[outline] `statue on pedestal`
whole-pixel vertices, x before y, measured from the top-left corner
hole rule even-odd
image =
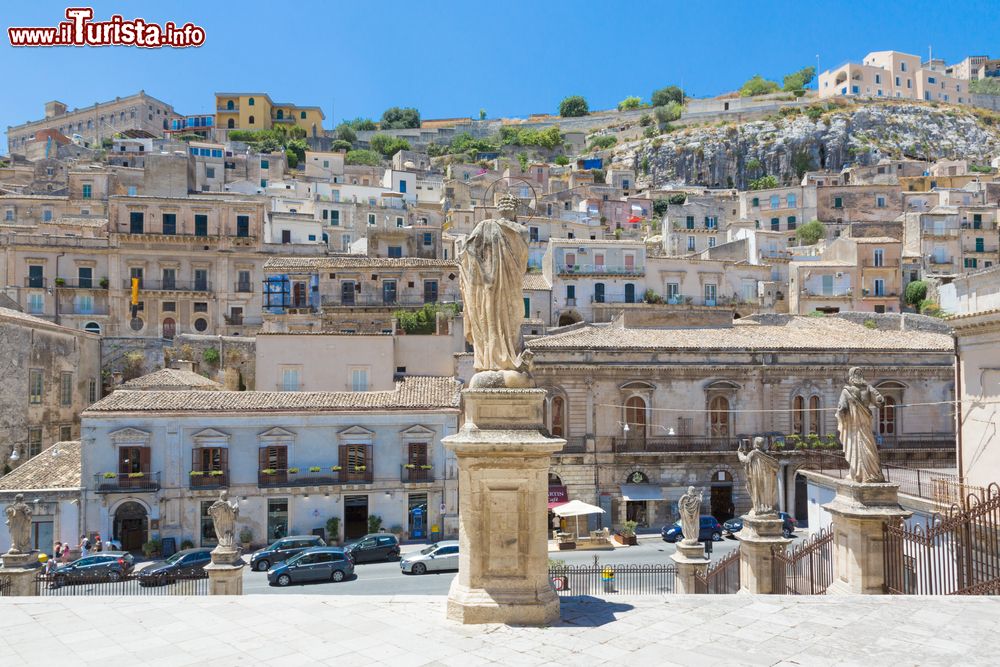
[[[516,221],[519,200],[511,194],[505,194],[498,200],[499,219],[487,219],[478,223],[467,239],[459,244],[458,252],[466,338],[473,345],[475,374],[469,384],[470,388],[522,388],[534,386],[530,376],[530,353],[521,353],[521,323],[523,319],[523,278],[527,267],[528,251],[527,228]]]
[[[850,368],[847,385],[843,389],[838,403],[837,412],[838,430],[849,469],[848,476],[850,480],[860,483],[883,483],[885,480],[881,470],[880,459],[872,427],[873,421],[872,405],[880,407],[884,405],[884,399],[880,393],[864,379],[860,367]]]
[[[219,498],[210,507],[208,512],[213,521],[214,530],[217,538],[219,550],[235,550],[235,524],[240,510],[237,501],[228,501],[228,493],[224,488],[220,493]]]
[[[31,542],[30,538],[32,509],[23,500],[23,494],[16,494],[14,503],[5,508],[6,522],[11,540],[11,546],[8,553],[14,555],[31,553]]]
[[[777,497],[777,477],[780,466],[778,461],[763,451],[764,438],[756,436],[753,440],[753,448],[748,450],[746,446],[746,441],[741,442],[737,452],[740,462],[744,465],[747,489],[751,499],[752,507],[748,515],[756,517],[772,516],[776,513]]]
[[[703,494],[701,490],[696,491],[695,486],[689,486],[687,493],[681,496],[678,502],[678,507],[681,518],[681,525],[683,538],[683,542],[687,544],[695,544],[699,542],[700,522],[700,510],[703,499]]]

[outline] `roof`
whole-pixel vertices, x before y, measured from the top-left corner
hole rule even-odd
[[[817,318],[792,316],[783,324],[762,324],[747,318],[737,320],[732,327],[705,327],[674,329],[631,329],[616,325],[589,325],[570,331],[532,340],[526,344],[534,350],[703,350],[707,349],[735,351],[790,350],[907,351],[911,350],[944,352],[953,350],[953,340],[949,335],[911,330],[906,331],[873,329],[836,317]]]
[[[190,389],[213,390],[222,389],[223,385],[197,373],[190,371],[178,369],[165,368],[133,379],[122,384],[120,389],[157,390],[179,390]]]
[[[77,489],[81,488],[81,443],[77,441],[67,441],[57,443],[36,456],[29,459],[0,479],[0,491],[56,489]]]
[[[523,279],[522,286],[523,290],[551,291],[551,286],[542,273],[526,273]]]
[[[0,307],[0,322],[7,321],[19,325],[45,329],[69,335],[87,338],[99,339],[99,336],[79,329],[75,329],[55,324],[52,322],[15,310],[8,308]]]
[[[901,243],[900,239],[889,237],[857,237],[852,239],[857,243],[875,243],[884,244]]]
[[[266,260],[264,267],[264,271],[287,271],[337,268],[341,269],[364,268],[440,268],[457,269],[457,262],[445,260],[417,258],[413,257],[397,258],[386,258],[356,255],[352,256],[302,257],[277,257]]]
[[[150,391],[118,390],[86,409],[85,414],[127,412],[252,412],[327,412],[381,409],[398,410],[457,409],[460,404],[460,381],[450,377],[408,377],[396,382],[395,390],[389,391],[349,392],[213,391]]]

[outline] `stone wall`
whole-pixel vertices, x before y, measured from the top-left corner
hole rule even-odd
[[[172,355],[186,356],[189,351],[193,353],[192,361],[198,363],[198,371],[223,384],[230,390],[254,390],[256,382],[255,358],[256,354],[256,339],[251,337],[211,336],[192,334],[180,334],[174,341]],[[205,352],[211,348],[219,353],[219,364],[213,364],[205,360]],[[262,386],[261,390],[274,390],[271,388]]]

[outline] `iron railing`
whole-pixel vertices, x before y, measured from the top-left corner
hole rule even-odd
[[[212,287],[210,281],[192,280],[160,280],[142,279],[139,286],[140,290],[147,291],[181,291],[212,292]],[[123,282],[123,289],[131,289],[131,279],[125,279]]]
[[[740,552],[738,548],[707,568],[704,573],[695,572],[695,594],[734,594],[740,591]]]
[[[612,438],[612,448],[615,453],[630,453],[697,452],[735,452],[739,446],[740,438],[677,435],[665,437],[652,437],[634,436],[622,438],[618,437]]]
[[[208,595],[208,582],[207,573],[193,574],[174,574],[162,579],[145,579],[137,572],[133,571],[125,575],[77,577],[67,577],[56,572],[47,574],[41,572],[35,576],[36,596],[88,596],[157,595]]]
[[[212,489],[228,487],[229,483],[227,469],[219,470],[192,470],[189,474],[189,485],[191,489],[204,488]]]
[[[566,443],[561,451],[555,453],[558,454],[563,453],[572,454],[584,453],[587,451],[586,442],[586,438],[583,436],[575,436],[571,437],[565,436],[554,436],[557,437],[563,437],[566,441]]]
[[[12,595],[12,580],[10,576],[2,576],[0,579],[0,597],[6,597]]]
[[[324,308],[357,307],[361,306],[395,308],[400,307],[419,307],[429,304],[445,304],[460,303],[459,299],[449,295],[440,295],[431,299],[432,295],[422,296],[394,296],[379,294],[355,294],[354,298],[345,300],[341,294],[334,295],[322,295],[321,304]]]
[[[810,539],[797,545],[790,551],[786,552],[784,547],[774,547],[772,555],[772,593],[777,594],[824,594],[833,580],[833,533],[822,529]]]
[[[434,482],[433,469],[431,465],[403,464],[400,470],[400,480],[404,483]]]
[[[926,524],[885,523],[883,527],[884,543],[884,590],[892,594],[938,595],[963,594],[973,595],[996,594],[1000,589],[1000,486],[993,483],[980,495],[971,494],[962,505],[954,505],[943,515],[934,514]]]
[[[367,484],[373,482],[373,465],[364,466],[364,470],[353,470],[346,466],[338,466],[315,466],[296,468],[295,467],[280,469],[271,468],[258,470],[258,486],[262,488],[316,486],[338,484]]]
[[[595,564],[593,565],[562,565],[550,567],[549,574],[554,590],[561,596],[580,596],[584,595],[599,597],[606,595],[651,595],[672,594],[676,592],[676,566],[671,564],[611,564],[605,565]]]
[[[913,496],[932,499],[936,499],[941,492],[942,486],[957,482],[959,478],[954,474],[926,469],[893,465],[883,462],[881,468],[886,482],[899,485],[899,492]],[[848,471],[848,463],[842,456],[832,455],[821,456],[819,472],[831,476],[839,478],[846,478]]]
[[[94,490],[98,493],[109,493],[151,491],[156,491],[160,489],[160,472],[143,471],[138,473],[99,473],[95,474]]]

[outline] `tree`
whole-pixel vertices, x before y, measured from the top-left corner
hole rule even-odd
[[[913,281],[907,284],[904,294],[905,303],[914,307],[918,307],[926,299],[927,291],[927,283],[924,281]]]
[[[554,159],[555,164],[560,166],[564,166],[568,165],[570,161],[568,157],[564,155],[559,155]]]
[[[681,116],[683,109],[682,105],[677,102],[670,102],[667,104],[656,108],[655,112],[656,120],[661,127],[666,125],[671,122],[678,120]]]
[[[379,154],[371,150],[352,150],[347,153],[345,157],[345,164],[352,165],[360,165],[377,166],[382,162]]]
[[[611,135],[603,135],[601,136],[597,136],[592,139],[589,146],[589,150],[593,151],[606,149],[614,146],[617,142],[617,138]]]
[[[589,107],[584,97],[580,96],[568,96],[562,100],[559,106],[559,115],[563,117],[581,117],[589,114]]]
[[[805,245],[814,245],[825,236],[826,229],[823,223],[816,219],[814,219],[809,222],[801,226],[796,229],[796,236],[800,244]]]
[[[485,109],[481,108],[479,111],[479,119],[481,120],[485,120],[487,116],[487,113]]]
[[[749,184],[749,190],[756,190],[769,189],[778,187],[778,183],[776,177],[769,175],[765,175],[750,181]]]
[[[653,201],[653,211],[655,216],[660,217],[666,215],[670,201],[666,198],[658,198]]]
[[[743,84],[739,92],[741,97],[748,97],[768,94],[776,92],[780,89],[779,84],[773,81],[765,80],[759,74],[754,76]]]
[[[336,127],[334,133],[335,138],[341,140],[354,144],[357,140],[357,135],[354,129],[347,123],[342,123]]]
[[[338,139],[333,141],[331,145],[331,151],[350,151],[352,148],[352,144],[348,141]]]
[[[787,92],[802,90],[815,78],[815,67],[809,66],[796,72],[786,75],[783,79],[783,90]]]
[[[663,106],[669,103],[674,102],[681,104],[684,102],[686,96],[680,87],[672,85],[653,91],[651,98],[652,106],[656,107]]]
[[[417,109],[405,107],[391,107],[382,114],[380,125],[381,129],[395,129],[420,128],[420,115]]]
[[[374,131],[378,128],[375,122],[368,118],[359,117],[347,122],[355,131]]]
[[[387,158],[391,157],[400,150],[410,150],[410,145],[406,140],[383,134],[375,134],[369,140],[369,145],[372,150]]]
[[[617,107],[618,111],[632,110],[641,108],[642,104],[641,98],[634,96],[629,96],[618,103]]]

